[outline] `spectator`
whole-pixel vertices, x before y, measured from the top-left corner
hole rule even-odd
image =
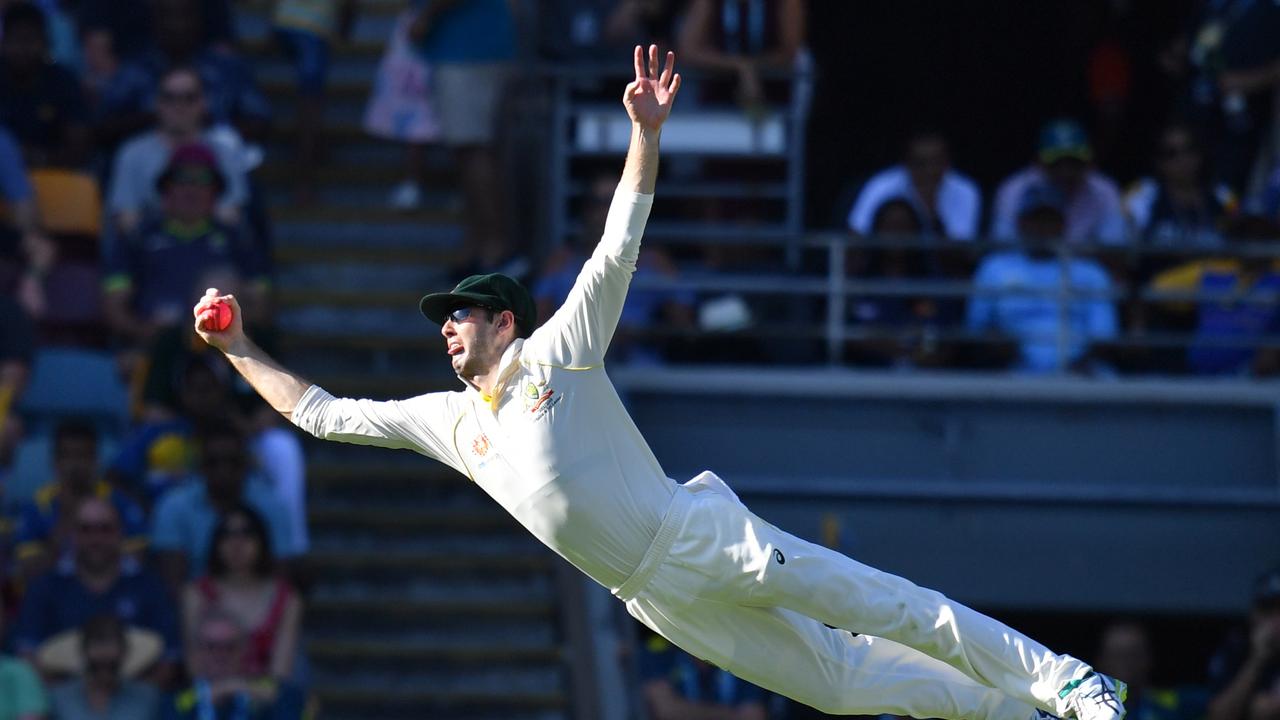
[[[48,708],[47,700],[39,678],[28,663],[23,660],[0,653],[0,720],[44,720]],[[0,594],[0,635],[3,635],[5,614],[3,604],[3,594]]]
[[[696,295],[690,290],[678,290],[644,287],[644,283],[676,279],[676,265],[660,247],[648,247],[639,258],[633,281],[637,285],[628,294],[609,353],[610,360],[617,362],[656,364],[668,359],[662,339],[645,338],[643,333],[657,327],[679,330],[692,330],[695,326]],[[548,319],[562,305],[574,286],[577,276],[602,233],[617,179],[603,176],[592,181],[582,214],[583,230],[578,239],[577,247],[561,246],[549,259],[541,276],[533,285],[532,293],[541,319]]]
[[[757,111],[767,102],[782,102],[786,93],[782,91],[788,83],[766,83],[761,75],[771,70],[789,70],[795,65],[806,42],[806,9],[804,0],[694,0],[689,5],[677,42],[682,61],[689,67],[722,74],[734,74],[736,83],[731,91],[720,83],[710,82],[703,85],[702,100],[713,102],[735,100],[748,111]]]
[[[1134,720],[1197,720],[1203,718],[1208,698],[1201,688],[1159,689],[1152,687],[1153,667],[1153,656],[1150,639],[1145,628],[1136,622],[1118,621],[1106,626],[1102,633],[1095,665],[1098,671],[1128,683],[1128,696],[1125,702],[1128,717]]]
[[[1280,371],[1280,356],[1274,348],[1259,348],[1262,338],[1280,331],[1280,307],[1275,300],[1280,289],[1280,270],[1269,256],[1246,256],[1234,259],[1199,261],[1166,271],[1155,278],[1152,284],[1157,291],[1194,292],[1200,296],[1194,306],[1178,305],[1162,307],[1164,312],[1171,314],[1183,309],[1194,309],[1196,339],[1187,350],[1187,364],[1193,373],[1205,375],[1228,375],[1250,373],[1270,375]],[[1273,242],[1280,237],[1280,227],[1263,217],[1246,215],[1238,218],[1229,226],[1229,236],[1235,241],[1245,243]]]
[[[277,0],[273,21],[276,40],[292,58],[297,72],[296,139],[296,175],[300,180],[300,193],[304,201],[310,202],[314,193],[314,178],[319,162],[319,145],[324,116],[324,97],[329,65],[330,42],[336,37],[347,37],[352,27],[356,5],[354,0]]]
[[[155,52],[155,23],[152,0],[78,0],[77,5],[82,29],[106,29],[114,39],[117,50],[125,61],[145,60],[148,55]],[[235,38],[230,6],[226,0],[199,0],[202,21],[203,44],[224,52],[229,51]]]
[[[1057,257],[1048,243],[1060,240],[1065,229],[1065,202],[1056,188],[1045,184],[1028,187],[1019,203],[1018,233],[1025,248],[991,255],[980,263],[973,282],[975,292],[968,309],[968,329],[977,333],[992,329],[1013,337],[1020,345],[1019,369],[1040,374],[1057,370],[1087,370],[1093,341],[1111,339],[1118,333],[1116,311],[1108,296],[1113,287],[1104,268],[1092,259],[1077,257],[1065,260]],[[1078,296],[1064,301],[1056,295],[1065,291]]]
[[[80,167],[88,160],[90,144],[88,118],[79,83],[71,72],[49,60],[49,44],[45,15],[38,7],[26,1],[6,5],[3,12],[4,33],[0,38],[0,99],[0,125],[7,127],[19,140],[28,165],[35,167],[55,166]]]
[[[190,291],[202,274],[216,267],[229,266],[249,282],[250,291],[245,298],[245,305],[260,313],[265,306],[266,262],[259,249],[238,229],[218,221],[213,215],[215,199],[227,187],[213,154],[204,145],[185,145],[178,148],[155,184],[162,194],[163,211],[160,217],[145,223],[121,244],[108,264],[106,283],[106,317],[111,328],[122,337],[149,342],[160,329],[181,322],[189,322]]]
[[[410,28],[418,13],[412,9],[406,9],[397,16],[387,47],[380,62],[363,123],[366,131],[377,137],[405,143],[405,160],[406,178],[390,193],[389,204],[394,208],[407,211],[420,207],[426,175],[426,144],[440,138],[439,120],[431,99],[430,70],[424,58],[413,49],[409,35]]]
[[[175,593],[186,582],[204,575],[214,532],[220,516],[242,503],[250,506],[266,520],[276,558],[286,562],[301,553],[291,526],[291,518],[276,494],[267,484],[249,476],[249,460],[243,437],[232,427],[224,425],[207,428],[202,438],[200,463],[204,478],[172,490],[162,498],[154,513],[153,545],[159,553],[162,571]]]
[[[945,350],[937,341],[938,331],[944,326],[958,321],[959,313],[952,303],[925,296],[869,295],[851,298],[849,312],[851,322],[869,331],[869,336],[850,342],[847,346],[849,360],[854,363],[881,366],[914,366],[935,367],[946,363]],[[924,248],[888,245],[876,247],[864,253],[851,253],[849,257],[864,267],[852,269],[865,278],[902,280],[937,275]],[[904,197],[889,198],[875,209],[870,231],[878,242],[919,242],[924,234],[925,224],[915,203]]]
[[[1211,660],[1209,670],[1211,691],[1215,693],[1208,707],[1207,720],[1272,720],[1280,715],[1280,569],[1273,569],[1262,575],[1255,583],[1248,632],[1232,634]]]
[[[76,631],[93,617],[104,614],[117,614],[123,623],[157,633],[164,641],[163,657],[151,676],[159,681],[170,677],[180,656],[179,634],[173,607],[162,583],[135,559],[124,553],[120,519],[115,507],[107,500],[92,497],[80,501],[74,512],[73,557],[33,582],[24,598],[13,640],[14,647],[26,657],[38,657],[39,648],[66,631]]]
[[[207,428],[228,424],[245,432],[263,478],[288,510],[296,550],[304,552],[308,544],[305,505],[306,462],[297,435],[281,425],[280,415],[260,400],[259,396],[236,375],[217,351],[200,342],[200,347],[192,349],[193,326],[185,323],[161,334],[153,346],[143,393],[145,422],[123,445],[110,470],[143,491],[153,504],[168,490],[181,484],[197,471],[196,454],[192,448],[193,437]],[[200,287],[235,287],[220,280]]]
[[[191,654],[197,620],[214,607],[234,618],[249,633],[242,669],[250,677],[273,677],[281,680],[291,677],[302,613],[302,604],[291,584],[276,572],[269,533],[262,517],[250,507],[238,504],[222,515],[214,532],[207,564],[209,574],[185,586],[183,594],[183,614],[189,664],[194,664]]]
[[[1124,244],[1127,239],[1119,192],[1114,182],[1090,166],[1093,156],[1087,135],[1079,124],[1072,120],[1060,119],[1046,124],[1040,132],[1037,162],[1005,180],[997,191],[991,234],[998,240],[1017,240],[1022,200],[1029,187],[1048,183],[1064,198],[1066,224],[1063,237],[1072,242],[1091,241],[1111,245]]]
[[[44,279],[52,268],[56,255],[56,246],[40,230],[34,192],[28,179],[20,148],[11,134],[0,125],[0,197],[7,217],[0,217],[0,296],[15,295],[28,315],[38,318],[43,315],[46,305]]]
[[[53,435],[51,461],[54,477],[52,481],[38,490],[32,500],[22,505],[15,541],[20,570],[23,577],[32,578],[49,571],[57,561],[71,559],[77,506],[86,499],[97,499],[110,503],[123,530],[123,551],[130,554],[141,553],[146,547],[146,518],[140,507],[125,494],[100,477],[98,461],[98,433],[90,424],[67,419],[57,426]]]
[[[224,187],[217,200],[215,216],[226,224],[237,224],[247,198],[247,180],[235,148],[220,140],[218,135],[205,129],[206,103],[202,80],[192,67],[178,66],[161,75],[156,103],[158,123],[155,129],[133,137],[122,146],[115,160],[106,204],[108,212],[119,232],[127,234],[136,231],[143,220],[160,212],[162,207],[158,181],[178,149],[203,144],[213,152]]]
[[[160,693],[152,685],[125,678],[125,663],[130,642],[124,625],[115,615],[100,615],[89,620],[81,630],[79,640],[83,675],[65,682],[52,689],[51,696],[51,720],[156,720],[160,706]]]
[[[1271,127],[1273,97],[1271,93],[1280,81],[1280,5],[1263,2],[1204,2],[1194,23],[1189,46],[1184,40],[1178,49],[1187,48],[1186,57],[1189,61],[1188,108],[1200,135],[1209,139],[1218,180],[1225,183],[1240,195],[1247,195],[1260,144]]]
[[[154,79],[138,66],[124,61],[120,56],[116,40],[109,29],[102,27],[90,27],[83,31],[81,40],[84,68],[81,80],[94,133],[95,144],[103,162],[103,167],[110,169],[117,147],[131,136],[144,130],[153,120],[149,105],[154,92]]]
[[[430,0],[419,11],[408,31],[432,69],[432,105],[438,114],[442,142],[453,150],[461,181],[469,262],[483,269],[498,269],[516,277],[528,274],[528,261],[515,258],[503,219],[507,217],[502,179],[499,175],[494,147],[500,106],[516,48],[515,23],[507,0]]]
[[[1134,239],[1146,249],[1180,249],[1211,250],[1222,247],[1222,222],[1236,207],[1236,199],[1229,189],[1223,185],[1213,186],[1206,180],[1202,155],[1192,132],[1188,126],[1177,124],[1168,127],[1161,133],[1158,149],[1157,178],[1144,178],[1125,196],[1124,205]]]
[[[211,611],[199,619],[194,626],[191,668],[192,685],[167,699],[162,712],[162,720],[300,720],[303,713],[304,697],[298,689],[290,684],[267,678],[254,678],[247,674],[243,666],[248,638],[242,628],[232,616],[216,611]]]
[[[638,662],[642,693],[650,716],[655,720],[684,720],[690,718],[722,718],[726,720],[766,720],[765,695],[763,690],[680,650],[660,636],[649,634],[641,649]]]
[[[978,236],[982,205],[981,191],[975,182],[951,168],[949,147],[945,138],[937,131],[923,130],[913,134],[908,140],[903,161],[872,176],[863,186],[848,216],[849,229],[861,235],[870,235],[875,216],[884,205],[897,197],[908,200],[923,220],[921,231],[930,230],[939,225],[945,237],[956,240],[973,240]]]
[[[270,125],[270,103],[257,85],[251,67],[230,50],[229,44],[217,49],[206,42],[206,31],[210,26],[210,10],[221,12],[221,0],[212,4],[209,0],[152,0],[154,28],[153,49],[140,60],[142,67],[158,80],[171,68],[181,66],[194,68],[203,87],[210,124],[236,130],[238,135],[251,140],[265,137]]]

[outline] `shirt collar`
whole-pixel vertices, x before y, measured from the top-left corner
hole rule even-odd
[[[477,385],[465,377],[458,375],[459,379],[473,391],[484,402],[492,409],[496,408],[497,401],[502,395],[506,383],[515,372],[519,365],[517,361],[524,342],[524,338],[516,338],[505,350],[499,362],[500,373],[491,396],[483,393]]]

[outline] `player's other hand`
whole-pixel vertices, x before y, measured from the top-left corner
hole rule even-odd
[[[243,339],[242,311],[233,295],[222,295],[217,288],[209,288],[196,304],[193,309],[194,326],[196,333],[210,345],[225,352],[235,343]],[[231,321],[227,328],[221,331],[215,331],[211,328],[206,328],[205,324],[200,316],[204,310],[215,302],[224,302],[230,309],[232,314]]]
[[[664,67],[660,71],[657,45],[650,45],[647,56],[642,46],[637,45],[634,50],[635,78],[625,89],[623,101],[628,114],[633,122],[648,130],[658,130],[667,119],[681,83],[680,75],[674,72],[675,56],[674,52],[667,53]]]

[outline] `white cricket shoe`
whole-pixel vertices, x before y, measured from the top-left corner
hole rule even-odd
[[[1127,711],[1123,704],[1127,696],[1127,684],[1096,672],[1091,671],[1085,675],[1064,685],[1058,695],[1065,709],[1064,716],[1080,720],[1123,720]]]

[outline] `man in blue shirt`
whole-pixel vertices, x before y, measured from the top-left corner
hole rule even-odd
[[[25,596],[13,637],[15,650],[32,659],[43,642],[64,631],[78,628],[97,615],[114,614],[127,624],[156,632],[165,640],[165,652],[158,677],[166,677],[181,655],[176,613],[160,580],[134,559],[124,554],[120,519],[113,505],[107,500],[92,497],[79,503],[74,516],[74,556],[34,582]]]
[[[57,561],[71,558],[70,537],[74,532],[69,515],[80,502],[90,498],[105,500],[111,503],[122,526],[125,553],[140,553],[146,546],[146,518],[141,508],[131,498],[101,478],[98,466],[98,437],[93,427],[85,422],[70,420],[59,423],[54,433],[51,459],[55,477],[53,481],[38,490],[33,498],[21,507],[15,535],[16,554],[23,577],[32,578],[47,572]]]
[[[1057,257],[1049,243],[1061,240],[1065,226],[1064,201],[1060,193],[1044,183],[1030,187],[1024,194],[1019,206],[1018,229],[1026,249],[991,255],[980,263],[973,282],[975,292],[968,309],[968,326],[971,331],[995,330],[1012,337],[1020,344],[1019,370],[1038,373],[1085,368],[1091,341],[1113,338],[1119,329],[1114,306],[1108,296],[1112,288],[1106,269],[1092,259],[1074,257],[1066,261]],[[1058,293],[1070,293],[1065,301]]]
[[[233,427],[223,426],[208,429],[201,440],[201,467],[204,478],[171,490],[163,496],[155,511],[151,544],[158,553],[166,581],[176,590],[186,581],[200,576],[205,572],[213,533],[221,513],[238,503],[243,502],[258,511],[267,522],[274,557],[286,562],[300,555],[290,516],[272,488],[249,477],[249,455],[243,439]]]

